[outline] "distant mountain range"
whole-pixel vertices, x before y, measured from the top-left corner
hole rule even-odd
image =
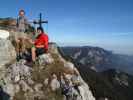
[[[68,60],[71,60],[75,65],[79,71],[84,80],[85,80],[90,87],[91,90],[96,98],[96,100],[105,100],[105,98],[108,98],[108,100],[132,100],[133,96],[133,76],[131,75],[133,71],[133,60],[132,62],[133,57],[131,56],[124,55],[114,54],[111,52],[98,47],[82,46],[84,47],[60,47],[59,50],[63,57]]]
[[[61,47],[62,50],[65,55],[66,56],[70,57],[75,61],[94,70],[99,72],[108,70],[109,69],[116,69],[127,72],[127,73],[132,74],[133,74],[133,56],[123,55],[118,54],[114,54],[110,51],[105,50],[101,48],[97,47],[84,46],[82,47]]]

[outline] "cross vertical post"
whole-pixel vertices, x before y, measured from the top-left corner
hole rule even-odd
[[[39,20],[37,22],[36,20],[32,23],[39,25],[39,27],[42,27],[43,22],[44,23],[48,23],[48,21],[46,20],[42,20],[42,13],[40,13],[39,16]]]

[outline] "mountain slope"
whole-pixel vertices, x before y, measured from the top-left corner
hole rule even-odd
[[[26,100],[65,100],[65,98],[61,93],[61,89],[59,80],[60,74],[59,75],[60,72],[64,74],[69,80],[71,83],[71,79],[75,70],[77,71],[76,67],[70,62],[66,60],[62,57],[58,51],[57,46],[57,45],[52,43],[50,44],[49,45],[49,49],[48,53],[43,55],[39,56],[37,63],[38,61],[38,63],[31,67],[27,65],[25,65],[25,60],[23,59],[18,62],[16,62],[15,57],[15,50],[11,43],[10,38],[8,39],[0,39],[0,41],[3,41],[1,45],[0,46],[0,50],[4,49],[0,54],[0,59],[1,57],[0,64],[0,100]],[[76,96],[76,100],[91,100],[95,100],[95,99],[90,90],[88,86],[82,78],[80,75],[79,78],[82,84],[79,89],[82,97],[82,99],[81,98],[74,88],[72,88],[75,93],[77,93]],[[12,52],[14,54],[12,58],[11,56]],[[3,55],[7,56],[5,59],[3,56]],[[11,35],[13,35],[13,32],[11,32]],[[7,57],[9,57],[11,58],[7,59]],[[6,62],[3,60],[7,60]],[[2,45],[5,44],[5,46]]]
[[[124,55],[114,54],[110,51],[105,50],[101,48],[97,47],[84,46],[82,47],[61,47],[62,51],[64,52],[65,56],[68,56],[75,60],[77,62],[82,64],[83,65],[90,67],[90,68],[95,70],[96,71],[103,71],[114,68],[114,69],[118,69],[126,72],[132,74],[133,72],[133,66],[132,68],[133,62],[133,56],[128,56]]]
[[[89,56],[88,59],[86,59],[94,63],[91,64],[82,64],[79,59],[80,57],[83,58],[85,55],[85,59],[87,57],[86,55],[88,52],[88,47],[83,48],[82,53],[83,52],[83,54],[82,54],[78,53],[81,48],[75,49],[68,47],[70,48],[65,47],[64,49],[60,48],[60,51],[64,58],[68,59],[74,63],[81,74],[81,75],[83,78],[88,84],[93,93],[97,100],[101,100],[103,98],[108,98],[110,100],[131,100],[132,97],[133,99],[133,76],[130,75],[126,73],[122,72],[119,70],[114,69],[106,68],[106,71],[102,71],[102,72],[97,71],[97,69],[93,69],[91,68],[92,64],[95,64],[92,66],[99,64],[101,64],[100,67],[102,64],[96,61],[93,61],[97,59],[91,59]],[[102,49],[97,48],[89,47],[89,50],[92,52],[96,52],[96,51],[100,52],[101,49],[103,53],[100,53],[102,56],[102,61],[106,61],[105,58],[106,60],[108,56],[113,56],[113,54],[109,52]],[[94,53],[92,53],[95,57],[99,56]],[[75,51],[77,55],[79,56],[75,57],[74,58]],[[104,65],[104,62],[103,63]]]

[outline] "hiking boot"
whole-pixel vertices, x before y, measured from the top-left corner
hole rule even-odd
[[[16,59],[18,61],[25,58],[25,55],[21,52],[22,53],[18,53]]]
[[[16,59],[18,63],[21,58],[19,54],[17,54]]]

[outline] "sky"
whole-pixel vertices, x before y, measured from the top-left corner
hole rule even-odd
[[[133,56],[133,0],[1,0],[0,12],[0,17],[4,18],[5,17],[12,17],[16,18],[18,16],[18,12],[20,9],[24,9],[26,13],[26,15],[29,21],[36,19],[37,19],[40,12],[43,14],[43,19],[46,19],[50,22],[46,25],[44,25],[44,28],[48,35],[49,35],[50,41],[56,42],[58,45],[69,46],[96,46],[104,48],[108,50],[110,50],[116,53],[128,54],[132,54]]]

